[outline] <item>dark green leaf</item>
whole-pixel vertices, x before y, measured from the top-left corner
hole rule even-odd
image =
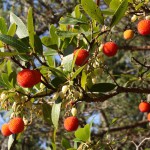
[[[35,52],[42,55],[43,53],[43,46],[40,38],[38,38],[40,37],[35,34],[34,37],[34,48]]]
[[[8,35],[0,34],[0,40],[5,43],[15,48],[18,52],[22,53],[29,52],[29,49],[27,45],[25,45],[25,44],[14,37],[12,37]]]
[[[0,57],[10,57],[20,55],[26,55],[26,53],[22,53],[14,52],[0,52]]]
[[[33,14],[31,6],[28,11],[27,23],[29,38],[29,42],[31,47],[34,48],[34,28],[33,19],[32,12]]]
[[[71,148],[70,142],[66,139],[64,137],[61,142],[62,146],[66,149]]]
[[[55,78],[51,81],[51,84],[56,88],[58,88],[60,84],[62,84],[67,80],[62,79],[64,78],[57,77]]]
[[[51,110],[52,110],[51,106],[45,103],[42,104],[43,115],[44,119],[47,123],[51,125],[52,124],[51,115]]]
[[[75,32],[67,31],[59,31],[58,29],[57,34],[58,36],[63,37],[71,37],[75,36],[79,34],[79,32]]]
[[[50,37],[46,36],[44,36],[44,38],[43,36],[41,40],[44,45],[48,47],[49,46],[52,44],[50,43],[51,41]]]
[[[97,83],[99,84],[94,84],[90,89],[91,92],[108,92],[112,90],[117,86],[111,83]]]
[[[123,0],[116,11],[115,12],[112,18],[112,20],[110,24],[110,27],[112,27],[118,23],[124,15],[127,9],[128,5],[128,0]]]
[[[0,17],[0,31],[2,34],[6,34],[7,32],[7,26],[6,22],[4,18]]]
[[[17,26],[17,29],[16,34],[17,34],[19,38],[23,38],[29,36],[28,33],[28,31],[25,25],[20,18],[15,15],[15,14],[11,12],[10,15],[10,21],[13,25],[14,22]]]
[[[91,18],[95,20],[101,24],[104,24],[104,19],[102,15],[102,13],[100,9],[93,0],[87,0],[89,1],[85,0],[81,0],[81,4],[84,10]]]

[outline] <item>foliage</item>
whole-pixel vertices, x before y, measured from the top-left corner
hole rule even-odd
[[[22,116],[26,125],[25,131],[17,135],[12,135],[9,137],[8,144],[9,149],[13,148],[20,149],[21,145],[29,146],[31,143],[35,143],[35,147],[39,147],[39,143],[46,143],[46,149],[65,149],[69,150],[92,149],[125,149],[134,149],[135,145],[130,141],[137,141],[140,143],[139,139],[144,138],[150,134],[148,130],[148,122],[145,118],[145,114],[138,112],[138,105],[141,100],[146,100],[148,94],[150,94],[149,51],[149,42],[150,36],[142,36],[137,33],[137,22],[142,18],[149,15],[150,11],[150,2],[146,1],[130,0],[106,0],[99,6],[99,0],[95,2],[92,0],[82,0],[75,6],[73,11],[63,16],[59,15],[56,19],[46,24],[45,32],[49,27],[49,32],[40,36],[44,32],[38,30],[40,25],[39,21],[43,21],[36,17],[36,12],[39,7],[30,7],[27,12],[26,20],[24,20],[13,12],[9,14],[10,18],[9,22],[2,17],[0,19],[0,80],[0,95],[1,109],[6,111],[5,116],[10,118],[17,116]],[[23,88],[18,85],[16,79],[18,72],[25,68],[38,70],[42,73],[42,78],[40,83],[31,88]],[[63,119],[71,115],[71,108],[77,107],[80,125],[77,131],[69,133],[63,129]],[[88,63],[80,67],[75,65],[76,57],[73,54],[73,50],[80,48],[88,50],[90,54]],[[110,40],[115,41],[119,48],[117,55],[110,57],[105,56],[102,50],[102,44]],[[123,32],[127,29],[132,29],[134,32],[134,38],[128,41],[123,38]],[[54,17],[55,11],[47,7],[48,2],[38,1],[42,6],[52,14],[48,18]],[[131,23],[131,19],[134,14],[138,19]],[[66,91],[62,92],[63,86],[67,87]],[[142,148],[148,148],[149,144],[146,145]],[[101,118],[98,122],[97,116]],[[32,131],[32,137],[29,136]],[[46,13],[42,14],[46,17]],[[88,121],[92,117],[92,121]]]

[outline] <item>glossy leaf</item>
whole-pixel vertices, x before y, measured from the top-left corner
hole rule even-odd
[[[51,41],[50,37],[46,36],[44,36],[44,38],[43,36],[41,40],[44,45],[48,47],[49,46],[52,44],[50,43]]]
[[[81,4],[84,10],[91,18],[95,20],[101,24],[104,24],[104,19],[102,13],[100,9],[93,0],[87,0],[89,1],[85,0],[81,0]]]
[[[4,18],[0,17],[0,31],[2,34],[6,34],[7,32],[7,26],[6,22]]]
[[[51,116],[53,124],[56,129],[58,128],[58,123],[60,114],[61,104],[61,103],[56,104],[58,103],[55,103],[54,105],[53,103]]]
[[[43,53],[43,46],[41,40],[39,36],[35,34],[34,37],[34,51],[37,53],[42,55]]]
[[[17,34],[19,38],[23,38],[28,36],[28,31],[25,25],[20,18],[15,15],[15,14],[11,12],[10,15],[10,20],[11,24],[15,23],[17,25],[17,29],[16,34]]]
[[[124,15],[127,9],[128,5],[128,0],[123,0],[114,14],[112,18],[112,20],[110,24],[110,27],[112,27],[118,23]]]
[[[62,63],[64,67],[64,70],[70,72],[72,71],[72,66],[73,58],[73,54],[69,54],[71,55],[68,55],[64,57],[63,58]]]
[[[31,6],[28,11],[27,23],[29,38],[29,42],[31,47],[34,48],[34,29],[33,18],[32,14],[33,12]]]
[[[109,8],[113,10],[116,10],[120,4],[121,1],[117,0],[111,0],[110,5],[109,3]]]
[[[108,92],[112,90],[117,86],[111,83],[97,83],[99,84],[94,84],[90,89],[91,92]]]
[[[8,35],[0,34],[0,40],[5,43],[13,47],[19,52],[21,53],[28,52],[29,49],[28,48],[25,44],[14,37],[12,37]]]
[[[15,135],[13,134],[9,136],[8,143],[8,150],[11,150],[12,148],[12,146],[15,140]]]
[[[14,36],[16,32],[17,27],[15,23],[11,24],[7,33],[7,35]]]
[[[56,45],[54,44],[58,45],[58,35],[56,33],[56,29],[54,25],[50,25],[50,44],[52,45]]]
[[[57,51],[50,48],[45,51],[44,52],[44,56],[54,56],[58,54],[58,52]]]

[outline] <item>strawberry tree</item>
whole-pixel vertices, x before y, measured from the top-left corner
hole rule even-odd
[[[141,120],[134,117],[142,114],[137,109],[141,100],[148,101],[144,103],[149,104],[149,100],[146,95],[150,94],[149,80],[150,82],[149,47],[148,42],[150,33],[149,18],[148,16],[150,12],[149,5],[149,1],[127,0],[103,0],[104,4],[100,6],[100,1],[87,0],[83,0],[75,7],[73,12],[60,18],[58,25],[54,24],[47,25],[49,29],[48,35],[38,36],[35,31],[36,27],[34,23],[34,10],[31,6],[28,10],[25,22],[11,11],[10,14],[10,22],[7,22],[4,18],[0,17],[0,58],[1,66],[0,70],[1,74],[0,79],[0,95],[1,109],[6,111],[9,120],[18,117],[25,121],[22,125],[25,130],[18,134],[10,134],[10,124],[1,132],[5,136],[9,136],[8,145],[8,149],[14,148],[19,140],[20,136],[24,136],[28,131],[34,122],[34,120],[42,120],[43,128],[40,123],[40,129],[44,128],[45,123],[49,127],[47,133],[49,133],[50,143],[52,149],[65,149],[69,150],[90,149],[113,149],[119,143],[124,144],[129,141],[126,132],[122,137],[118,137],[114,134],[115,139],[110,138],[111,132],[134,128],[143,125],[147,125],[149,119]],[[120,107],[127,107],[123,101],[119,107],[117,101],[124,99],[131,104],[132,94],[134,98],[136,93],[138,101],[134,101],[133,106],[136,111],[128,117],[125,117],[124,121],[119,120],[123,116],[119,116],[120,112],[115,113],[116,109],[121,111]],[[94,111],[98,111],[101,115],[102,126],[100,132],[98,127],[94,127],[94,118],[87,124],[86,112],[90,116]],[[126,39],[123,35],[127,29],[132,32],[126,32]],[[141,145],[134,144],[128,146],[132,146],[140,147]],[[95,135],[92,129],[98,130]],[[20,131],[18,125],[15,130]],[[132,36],[127,34],[132,33]],[[104,112],[107,111],[107,116]],[[100,135],[101,139],[97,138]],[[134,120],[133,124],[130,123]]]

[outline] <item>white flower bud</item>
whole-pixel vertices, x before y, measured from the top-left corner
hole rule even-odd
[[[101,44],[99,48],[99,51],[102,51],[103,49],[104,44]]]
[[[68,88],[67,84],[66,86],[65,84],[62,88],[62,92],[65,94],[67,92]]]
[[[60,98],[63,99],[65,98],[63,97],[65,97],[63,92],[61,90],[59,93]]]
[[[72,108],[71,111],[72,115],[75,116],[77,115],[77,109],[76,108]]]
[[[2,93],[0,97],[1,99],[5,99],[6,98],[6,94],[4,93]]]
[[[53,100],[57,100],[58,96],[59,98],[59,93],[57,92],[56,91],[53,95]]]
[[[131,22],[135,22],[137,18],[136,14],[135,16],[134,14],[131,18]]]

